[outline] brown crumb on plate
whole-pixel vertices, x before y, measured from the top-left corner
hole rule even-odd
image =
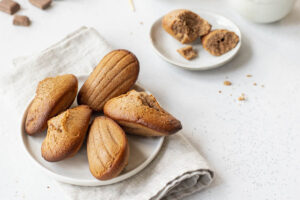
[[[220,91],[219,89],[218,93],[222,93],[221,89]]]
[[[251,74],[247,74],[246,77],[252,77],[252,75]]]
[[[197,53],[193,48],[191,45],[189,45],[182,48],[178,49],[177,48],[177,52],[185,58],[185,59],[190,60],[196,57],[197,57]]]
[[[257,86],[257,83],[253,83],[254,86]]]
[[[229,86],[233,84],[229,81],[224,81],[224,85]]]

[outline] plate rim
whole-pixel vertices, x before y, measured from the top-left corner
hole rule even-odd
[[[151,163],[156,156],[157,156],[161,149],[163,145],[165,138],[164,136],[160,136],[158,142],[158,144],[155,149],[147,159],[137,167],[126,173],[118,176],[112,179],[104,181],[99,180],[95,178],[92,180],[72,178],[59,174],[56,173],[42,164],[32,156],[27,146],[25,141],[25,137],[30,137],[26,134],[25,129],[25,125],[26,115],[28,111],[29,105],[31,104],[32,100],[32,99],[25,105],[27,105],[23,112],[22,116],[21,117],[21,138],[20,138],[22,145],[23,149],[26,153],[26,154],[35,164],[40,169],[49,176],[61,182],[66,183],[73,185],[84,186],[91,186],[89,187],[97,186],[101,186],[108,185],[120,182],[125,180],[135,175],[140,172]],[[146,92],[150,92],[147,90],[137,82],[134,84],[141,88],[145,89]]]
[[[237,30],[237,34],[239,35],[239,42],[237,46],[233,49],[236,49],[232,56],[230,57],[226,60],[222,62],[212,65],[207,65],[202,67],[198,67],[194,68],[195,67],[190,67],[190,65],[174,61],[163,55],[156,47],[154,43],[152,35],[154,27],[155,24],[162,20],[163,16],[160,17],[153,22],[150,28],[149,34],[150,40],[151,45],[155,53],[164,60],[172,64],[176,67],[192,71],[204,71],[214,69],[222,66],[223,65],[224,65],[230,61],[236,56],[239,51],[242,44],[242,35],[240,29],[233,21],[222,15],[211,11],[205,10],[199,10],[196,12],[194,10],[190,10],[192,11],[198,14],[198,12],[199,12],[220,17],[225,19],[229,21],[234,25]]]

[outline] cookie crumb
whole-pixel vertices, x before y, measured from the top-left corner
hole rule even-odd
[[[246,77],[248,77],[248,78],[253,76],[251,74],[247,74]]]
[[[51,188],[49,187],[51,186],[47,186],[47,189]]]
[[[220,91],[219,89],[218,93],[222,93],[221,89]]]
[[[224,81],[224,85],[229,86],[233,84],[229,81]]]
[[[257,86],[257,83],[253,83],[254,86]]]
[[[197,57],[197,52],[193,49],[194,48],[190,45],[183,47],[179,49],[177,49],[177,52],[186,59],[189,60],[193,59],[193,58]]]
[[[243,92],[239,98],[238,96],[238,100],[241,101],[245,101],[246,99],[244,94]]]
[[[262,88],[264,88],[264,85],[261,85]]]
[[[145,24],[141,21],[140,24],[141,25]]]
[[[232,96],[232,94],[229,95]]]

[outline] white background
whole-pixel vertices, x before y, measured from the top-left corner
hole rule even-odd
[[[67,0],[55,1],[50,9],[42,11],[34,7],[27,0],[19,1],[23,8],[18,14],[26,14],[34,21],[29,28],[12,26],[12,16],[0,12],[0,74],[4,74],[12,68],[11,60],[15,57],[28,55],[42,50],[83,25],[95,27],[113,47],[129,49],[136,54],[140,61],[141,67],[139,81],[157,96],[162,105],[181,120],[184,128],[182,131],[206,158],[217,173],[216,180],[210,188],[185,199],[192,200],[200,199],[211,200],[298,200],[300,196],[300,60],[300,1],[298,1],[292,12],[280,22],[264,25],[250,23],[233,11],[226,0],[134,0],[137,12],[132,12],[127,0]],[[148,36],[151,23],[162,15],[175,8],[187,8],[195,11],[203,9],[221,14],[232,20],[240,27],[243,37],[241,50],[233,61],[219,69],[202,72],[194,72],[181,70],[161,60],[152,50]],[[20,132],[14,132],[20,120],[10,117],[10,105],[4,105],[0,102],[1,107],[0,170],[0,199],[66,199],[63,193],[52,180],[37,169],[24,154],[19,142]],[[226,77],[234,84],[230,87],[222,85]],[[241,103],[236,99],[244,92],[247,100]],[[247,78],[246,74],[252,74],[253,78]],[[1,95],[0,100],[6,97]],[[256,82],[257,86],[252,85]]]

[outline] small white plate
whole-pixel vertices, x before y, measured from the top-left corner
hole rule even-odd
[[[23,115],[21,129],[21,135],[22,143],[26,152],[34,163],[35,163],[45,172],[57,180],[63,182],[75,185],[86,186],[96,186],[107,185],[119,182],[128,178],[136,174],[145,168],[156,156],[163,145],[164,137],[158,137],[156,138],[127,135],[130,151],[129,161],[128,164],[120,175],[112,179],[105,181],[100,181],[93,177],[89,170],[88,160],[87,159],[86,144],[85,142],[79,152],[73,157],[57,162],[49,162],[43,159],[41,155],[41,145],[46,135],[46,131],[35,136],[30,136],[26,133],[24,127],[28,107]],[[78,77],[79,85],[79,89],[88,76]],[[136,84],[135,89],[139,90],[143,90],[143,88]],[[93,114],[92,118],[94,118],[98,114]],[[75,102],[72,107],[78,105]]]
[[[185,46],[187,44],[182,44],[166,32],[162,27],[162,17],[155,21],[152,26],[150,31],[150,35],[151,43],[153,47],[155,52],[161,57],[168,62],[173,64],[179,67],[190,70],[206,70],[215,68],[223,65],[228,62],[236,55],[240,48],[241,44],[241,33],[239,29],[233,22],[226,18],[220,15],[213,13],[205,11],[198,11],[194,13],[196,13],[201,17],[207,20],[212,26],[212,30],[217,29],[226,29],[235,32],[239,36],[240,40],[236,47],[222,56],[214,56],[210,54],[202,47],[201,43],[200,38],[191,44],[198,53],[198,57],[195,58],[189,61],[182,57],[176,50]]]

